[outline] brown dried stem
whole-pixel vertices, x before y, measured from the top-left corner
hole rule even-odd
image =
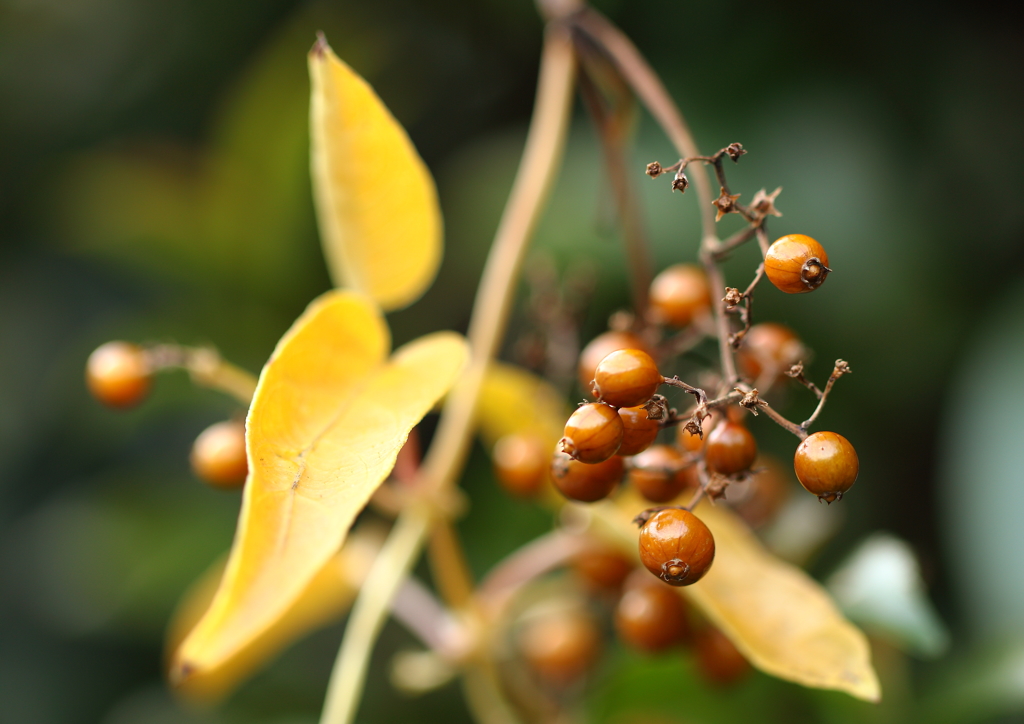
[[[801,424],[801,428],[806,431],[816,419],[822,410],[829,394],[835,382],[842,376],[851,372],[848,363],[841,359],[838,359],[824,389],[821,393],[818,404],[811,416]]]

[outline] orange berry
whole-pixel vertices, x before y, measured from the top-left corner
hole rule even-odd
[[[597,546],[593,546],[573,559],[572,564],[573,569],[586,583],[590,588],[602,590],[615,591],[619,590],[626,578],[634,568],[634,564],[623,555],[614,549]]]
[[[679,264],[669,267],[657,275],[652,282],[649,292],[650,318],[652,322],[678,327],[686,326],[699,316],[705,314],[710,310],[711,302],[710,292],[705,273],[701,268],[690,264]]]
[[[615,609],[615,627],[619,637],[625,643],[644,652],[659,652],[678,644],[686,637],[689,628],[685,604],[680,593],[663,583],[650,577],[646,572],[638,571],[643,577],[631,576],[627,581],[624,591]]]
[[[497,479],[507,491],[517,496],[526,497],[535,494],[542,486],[547,477],[550,460],[547,446],[536,436],[528,434],[509,434],[501,438],[495,443],[492,453],[492,461]]]
[[[696,467],[692,464],[685,466],[686,458],[675,447],[667,445],[656,445],[633,457],[631,470],[628,475],[628,481],[643,497],[652,502],[663,503],[673,500],[686,488],[696,482],[694,475]]]
[[[794,468],[798,479],[805,489],[829,503],[840,499],[854,484],[859,473],[859,461],[856,451],[846,438],[836,433],[823,431],[811,434],[800,443],[794,456]]]
[[[240,421],[223,421],[211,425],[198,436],[193,445],[190,460],[193,470],[198,477],[216,487],[229,488],[238,487],[245,483],[248,472],[244,424]]]
[[[132,407],[140,403],[147,395],[151,387],[152,371],[144,351],[136,345],[121,341],[112,341],[102,345],[92,352],[88,359],[86,367],[86,380],[88,388],[95,399],[107,406],[122,409]]]
[[[644,524],[639,537],[639,549],[641,561],[649,571],[662,580],[674,586],[690,585],[700,580],[711,567],[715,553],[714,539],[706,525],[689,511],[677,508],[669,508],[657,512]]]
[[[757,454],[757,447],[755,438],[743,424],[726,420],[717,426],[706,436],[705,461],[709,470],[725,475],[731,475],[748,470],[755,461]]]
[[[621,444],[624,433],[623,423],[615,408],[601,403],[591,403],[582,405],[571,415],[564,428],[564,435],[560,442],[561,450],[575,459],[584,463],[593,464],[601,462],[615,455]]]
[[[597,660],[600,647],[600,634],[592,616],[579,612],[558,611],[546,613],[525,623],[518,636],[518,646],[524,658],[540,679],[554,686],[565,686],[580,678]]]
[[[797,335],[786,326],[771,322],[752,325],[736,352],[736,360],[743,374],[751,380],[757,380],[765,370],[773,372],[777,378],[783,376],[788,369],[806,357],[806,350]]]
[[[587,464],[573,459],[564,452],[556,452],[552,460],[551,471],[553,483],[565,497],[582,502],[593,502],[607,497],[622,478],[624,471],[624,465],[621,457],[615,456],[597,464]]]
[[[642,405],[638,406],[619,408],[618,413],[623,423],[624,432],[623,439],[618,452],[620,456],[630,456],[641,452],[650,446],[656,438],[661,428],[659,421],[650,419],[646,407]]]
[[[652,398],[663,380],[653,359],[646,352],[636,349],[625,349],[612,352],[599,362],[596,368],[592,392],[599,400],[616,407],[630,407],[644,404]]]
[[[816,289],[823,283],[829,272],[827,255],[821,245],[811,237],[799,234],[790,234],[777,239],[769,248],[764,260],[765,272],[772,284],[782,291],[791,294],[811,292]]]
[[[590,341],[581,351],[578,363],[578,373],[581,387],[589,394],[597,366],[604,358],[614,351],[622,349],[638,349],[650,352],[648,346],[636,335],[621,331],[609,331],[599,335]]]
[[[695,642],[696,656],[698,670],[705,679],[714,684],[723,686],[735,683],[749,672],[751,667],[745,658],[725,635],[716,628],[709,627],[697,634]]]

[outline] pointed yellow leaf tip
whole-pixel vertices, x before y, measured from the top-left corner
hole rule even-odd
[[[315,205],[325,255],[333,283],[367,294],[386,311],[403,307],[418,299],[434,280],[442,253],[442,221],[434,180],[403,128],[390,113],[370,86],[335,55],[321,33],[308,56],[311,85],[311,167]]]
[[[880,684],[870,661],[870,649],[866,636],[843,616],[825,589],[802,570],[776,557],[766,550],[746,526],[722,506],[714,506],[704,503],[695,511],[712,531],[716,542],[716,560],[710,571],[701,582],[686,590],[690,596],[753,664],[765,672],[809,687],[840,690],[860,699],[877,703],[881,696]]]
[[[172,680],[221,665],[276,623],[341,546],[352,522],[391,469],[410,431],[453,385],[469,354],[463,337],[446,331],[422,337],[387,356],[391,341],[380,311],[368,298],[351,291],[331,291],[314,301],[281,340],[262,372],[245,426],[250,473],[245,486],[238,528],[224,576],[209,608],[175,653],[170,672]]]

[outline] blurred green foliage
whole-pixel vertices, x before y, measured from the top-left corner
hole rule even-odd
[[[122,415],[99,409],[85,394],[81,370],[89,350],[111,338],[213,343],[230,359],[256,372],[298,311],[327,285],[308,194],[306,50],[322,28],[339,54],[366,76],[405,126],[438,178],[448,245],[438,282],[419,304],[390,316],[397,344],[434,329],[464,327],[481,266],[515,168],[532,102],[541,24],[526,0],[336,3],[281,0],[131,3],[127,0],[0,0],[0,722],[35,723],[315,722],[340,630],[336,627],[302,641],[216,713],[177,706],[160,683],[162,628],[179,594],[230,543],[238,499],[192,480],[186,462],[191,439],[208,424],[238,412],[235,404],[168,375],[144,407]],[[1022,712],[1024,617],[1019,606],[1024,536],[1013,518],[1022,505],[1018,373],[1024,366],[1021,283],[1024,255],[1021,17],[974,4],[943,13],[922,4],[718,3],[596,3],[638,41],[679,101],[705,151],[740,140],[751,153],[728,172],[746,200],[760,187],[784,187],[772,233],[805,232],[825,241],[837,272],[812,299],[759,291],[757,315],[790,324],[818,352],[809,373],[822,379],[837,356],[849,360],[856,374],[842,380],[821,422],[851,438],[861,455],[862,479],[842,504],[846,525],[810,564],[813,574],[826,575],[869,531],[886,530],[911,543],[932,599],[952,632],[952,651],[937,662],[919,663],[880,643],[876,657],[888,698],[879,708],[755,675],[727,695],[699,684],[685,655],[646,661],[614,649],[593,682],[586,709],[594,721],[730,721],[1006,721]],[[600,290],[588,308],[584,339],[629,299],[598,149],[581,113],[559,185],[536,240],[562,270],[588,259],[596,264]],[[478,448],[465,477],[473,513],[460,524],[477,574],[549,525],[546,515],[502,496]],[[389,655],[413,642],[391,625],[376,655],[361,721],[462,721],[467,719],[455,685],[413,701],[392,695],[386,674]],[[637,175],[658,267],[695,256],[697,242],[695,201]],[[639,124],[633,165],[674,160],[665,140],[646,119]],[[786,459],[791,441],[763,424],[761,446]],[[729,279],[745,279],[757,262],[746,248],[725,268]],[[789,409],[802,411],[809,401],[793,393]]]

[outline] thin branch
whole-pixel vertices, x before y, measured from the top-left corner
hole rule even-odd
[[[554,530],[521,547],[497,564],[482,582],[478,590],[478,594],[481,604],[493,612],[501,609],[519,588],[530,581],[549,571],[566,563],[588,549],[593,544],[589,538],[562,530]]]
[[[820,397],[818,404],[811,416],[800,425],[806,431],[816,419],[822,410],[829,394],[835,382],[842,376],[851,372],[848,363],[839,358],[836,362],[833,370]]]
[[[257,378],[249,372],[224,360],[216,350],[211,348],[193,348],[170,344],[161,344],[146,349],[145,354],[152,369],[156,371],[179,368],[188,372],[193,383],[228,394],[246,406],[250,404],[257,386]]]
[[[527,247],[560,163],[570,116],[575,65],[570,35],[560,23],[553,23],[548,26],[542,55],[537,100],[520,166],[482,276],[468,332],[471,356],[467,369],[446,402],[432,446],[421,467],[417,488],[427,500],[454,485],[465,463],[472,432],[476,403],[488,365],[494,356],[506,328],[516,280]],[[400,514],[385,549],[375,562],[353,608],[331,678],[321,724],[349,724],[356,711],[369,657],[399,580],[409,571],[433,523],[420,506],[411,506]]]
[[[572,23],[604,49],[618,66],[620,71],[654,118],[665,132],[681,157],[700,157],[700,152],[684,119],[659,78],[629,38],[597,11],[586,7],[570,19]],[[715,231],[712,190],[705,171],[694,175],[693,181],[698,195],[703,237],[715,237]]]

